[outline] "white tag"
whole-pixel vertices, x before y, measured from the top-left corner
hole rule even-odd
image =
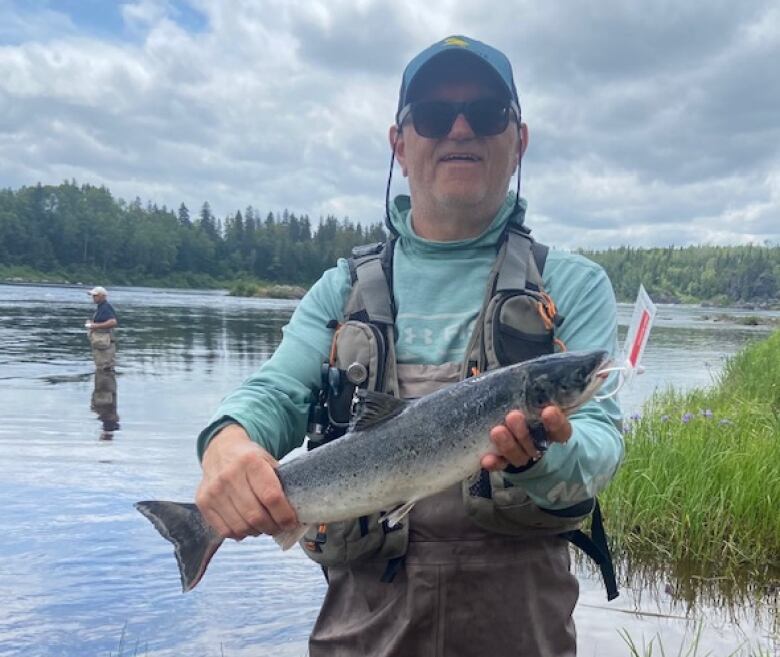
[[[626,338],[623,346],[622,359],[627,370],[626,375],[630,378],[634,373],[643,373],[640,363],[657,310],[651,299],[641,284]]]

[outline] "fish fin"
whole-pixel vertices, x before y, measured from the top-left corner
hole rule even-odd
[[[350,426],[350,431],[361,431],[390,419],[401,413],[409,403],[388,394],[373,391],[359,390],[358,395],[360,402],[358,414]]]
[[[418,500],[414,499],[400,506],[388,513],[380,515],[379,523],[386,521],[390,529],[400,524],[401,520],[410,512]]]
[[[149,520],[163,537],[172,543],[180,574],[183,593],[192,590],[202,578],[211,559],[224,540],[205,520],[196,504],[190,504],[162,501],[142,501],[135,504],[135,508]]]
[[[273,536],[274,541],[284,550],[288,550],[301,539],[309,528],[309,524],[302,524],[290,530],[285,530]]]

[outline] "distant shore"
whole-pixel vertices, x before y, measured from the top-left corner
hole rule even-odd
[[[106,286],[163,288],[200,290],[227,290],[230,296],[283,299],[301,299],[309,289],[306,285],[255,280],[225,280],[215,279],[207,275],[178,276],[168,279],[150,279],[132,280],[124,277],[108,278],[90,273],[80,276],[64,276],[60,278],[56,275],[24,268],[24,276],[8,275],[0,265],[0,284],[26,286],[50,286],[80,288],[101,284]],[[767,324],[776,324],[773,318],[732,316],[716,312],[720,309],[735,309],[749,311],[780,311],[780,299],[769,299],[752,301],[699,299],[687,297],[683,299],[662,295],[656,295],[650,294],[656,304],[681,305],[694,305],[714,310],[713,315],[706,318],[715,321],[726,321],[733,320],[746,325]],[[635,298],[617,300],[622,303],[633,303]]]

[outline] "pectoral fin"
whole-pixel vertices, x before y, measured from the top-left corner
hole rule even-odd
[[[414,499],[398,507],[389,513],[383,514],[380,517],[380,522],[387,521],[388,527],[392,528],[400,524],[401,520],[410,512],[418,500]]]
[[[359,390],[358,397],[360,404],[358,414],[350,427],[350,431],[362,431],[386,421],[396,416],[406,408],[408,403],[393,396],[383,393],[371,391]]]

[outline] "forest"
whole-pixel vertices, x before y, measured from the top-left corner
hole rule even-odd
[[[385,239],[386,233],[381,222],[366,226],[346,218],[327,216],[313,223],[309,216],[287,212],[263,214],[251,207],[219,219],[206,201],[193,215],[183,202],[176,210],[136,200],[129,202],[114,198],[107,188],[69,181],[56,186],[40,185],[0,190],[0,280],[67,282],[99,280],[108,285],[132,284],[189,287],[219,287],[238,280],[309,285],[340,256],[347,256],[353,246]],[[656,302],[709,302],[715,304],[777,304],[780,293],[780,245],[703,246],[639,248],[626,246],[600,251],[578,251],[603,266],[610,276],[619,301],[632,301],[641,282]]]

